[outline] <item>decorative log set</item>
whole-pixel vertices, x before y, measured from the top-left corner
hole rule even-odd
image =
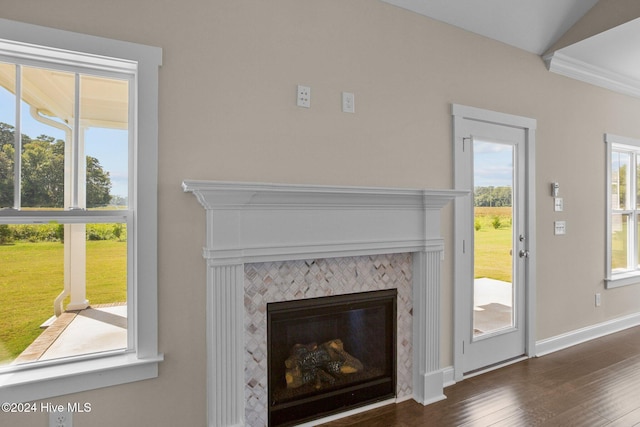
[[[343,342],[339,339],[333,339],[318,346],[315,342],[307,345],[297,344],[292,348],[289,358],[285,361],[286,371],[285,375],[287,387],[291,389],[312,383],[316,389],[322,388],[324,384],[333,385],[337,378],[364,370],[361,362],[344,350]]]

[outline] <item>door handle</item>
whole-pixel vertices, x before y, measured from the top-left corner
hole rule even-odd
[[[519,257],[522,258],[528,258],[529,256],[529,251],[527,250],[520,250],[519,253]]]

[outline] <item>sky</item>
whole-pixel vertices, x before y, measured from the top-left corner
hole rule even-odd
[[[112,184],[111,195],[127,196],[127,173],[128,167],[127,152],[128,140],[126,131],[113,129],[99,128],[89,128],[85,134],[85,154],[97,158],[104,169],[109,172]],[[58,129],[41,123],[32,118],[29,112],[29,107],[23,102],[21,113],[22,121],[22,133],[34,139],[42,134],[59,139],[65,139],[65,133]],[[0,121],[15,126],[15,98],[13,94],[0,86]]]
[[[513,146],[505,144],[494,143],[479,141],[474,141],[474,186],[486,187],[489,186],[498,187],[507,186],[511,187],[513,184]]]

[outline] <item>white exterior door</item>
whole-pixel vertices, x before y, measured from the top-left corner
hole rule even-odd
[[[470,196],[456,202],[455,315],[454,349],[455,355],[454,365],[456,380],[475,371],[482,370],[526,355],[530,346],[532,307],[532,264],[534,243],[532,215],[533,193],[529,187],[533,185],[531,169],[534,120],[467,107],[454,106],[455,136],[455,188],[470,190]]]

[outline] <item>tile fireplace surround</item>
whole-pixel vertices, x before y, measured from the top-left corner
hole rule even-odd
[[[449,201],[468,192],[451,190],[424,190],[354,187],[337,187],[185,180],[183,190],[194,194],[206,211],[206,235],[203,255],[207,262],[207,388],[208,426],[263,426],[266,414],[252,412],[262,410],[262,406],[252,404],[247,408],[247,398],[252,399],[247,382],[266,384],[266,377],[261,379],[245,372],[249,370],[245,332],[245,296],[246,271],[253,271],[253,264],[295,261],[313,263],[317,260],[363,257],[379,264],[379,255],[407,254],[411,265],[412,305],[413,309],[411,342],[407,346],[413,352],[412,363],[398,364],[398,371],[410,365],[411,372],[399,372],[398,377],[409,378],[412,383],[399,390],[399,395],[411,389],[413,399],[425,405],[443,399],[443,377],[440,365],[440,265],[444,247],[441,235],[441,210]],[[324,291],[328,294],[356,292],[360,289],[346,289]],[[318,296],[302,293],[299,298]],[[290,289],[283,289],[282,295],[291,294]]]

